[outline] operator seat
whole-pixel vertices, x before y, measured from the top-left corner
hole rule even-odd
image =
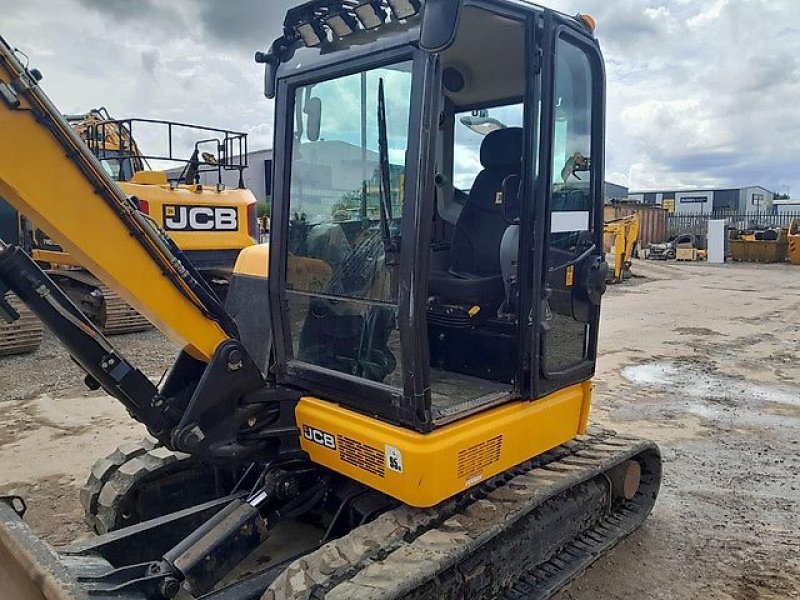
[[[521,172],[523,129],[516,127],[497,130],[487,135],[481,144],[480,157],[483,169],[477,176],[456,223],[450,250],[450,265],[448,271],[432,271],[429,282],[429,293],[444,302],[462,305],[475,305],[492,310],[500,306],[506,296],[502,273],[500,255],[501,241],[509,225],[506,218],[518,214],[517,197],[504,199],[502,195],[503,181],[511,175],[519,176]],[[505,216],[503,202],[515,203],[507,207]]]

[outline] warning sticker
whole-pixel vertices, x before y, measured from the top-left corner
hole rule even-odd
[[[401,451],[397,448],[390,445],[385,445],[385,459],[387,468],[398,473],[403,473],[403,463]]]

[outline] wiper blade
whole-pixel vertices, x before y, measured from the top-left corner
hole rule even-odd
[[[380,172],[380,220],[381,232],[385,253],[385,265],[390,266],[398,265],[399,249],[399,241],[396,236],[392,236],[390,229],[390,223],[393,218],[391,198],[391,175],[388,151],[388,136],[387,131],[384,80],[380,77],[378,88],[378,136]]]

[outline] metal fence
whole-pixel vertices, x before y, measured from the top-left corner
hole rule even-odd
[[[689,233],[704,237],[707,233],[707,224],[709,220],[725,220],[728,227],[739,229],[762,229],[776,227],[788,228],[794,219],[800,219],[800,212],[794,213],[772,214],[760,213],[744,214],[740,213],[685,215],[668,215],[668,233],[670,237],[682,234]]]

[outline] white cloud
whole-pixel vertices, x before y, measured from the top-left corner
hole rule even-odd
[[[686,21],[689,28],[697,29],[711,25],[720,18],[722,11],[729,5],[729,0],[717,0],[704,10],[696,15],[691,17]]]
[[[598,34],[608,65],[607,169],[609,177],[634,187],[693,187],[710,182],[721,185],[760,184],[779,191],[787,185],[800,194],[800,172],[796,167],[800,153],[800,112],[795,107],[800,96],[800,36],[791,20],[796,0],[716,0],[704,2],[681,0],[541,0],[545,4],[570,14],[586,12],[598,18]],[[3,36],[29,54],[33,65],[44,72],[43,88],[64,112],[73,113],[104,105],[115,115],[162,118],[199,123],[249,132],[251,150],[270,144],[274,106],[262,96],[263,69],[253,62],[253,51],[266,49],[280,30],[285,7],[300,1],[244,0],[233,3],[210,0],[174,0],[170,2],[113,0],[29,0],[3,7]]]
[[[800,193],[800,173],[791,165],[800,154],[800,113],[794,107],[800,94],[800,39],[786,18],[796,4],[789,0],[718,0],[714,2],[621,0],[612,3],[601,0],[556,0],[550,4],[568,13],[584,11],[597,16],[599,37],[606,58],[608,83],[607,170],[616,177],[625,173],[632,188],[696,187],[706,185],[735,186],[756,183],[781,192],[787,186]]]
[[[656,20],[665,18],[670,16],[670,11],[667,7],[662,5],[655,8],[644,8],[644,14],[650,18]]]

